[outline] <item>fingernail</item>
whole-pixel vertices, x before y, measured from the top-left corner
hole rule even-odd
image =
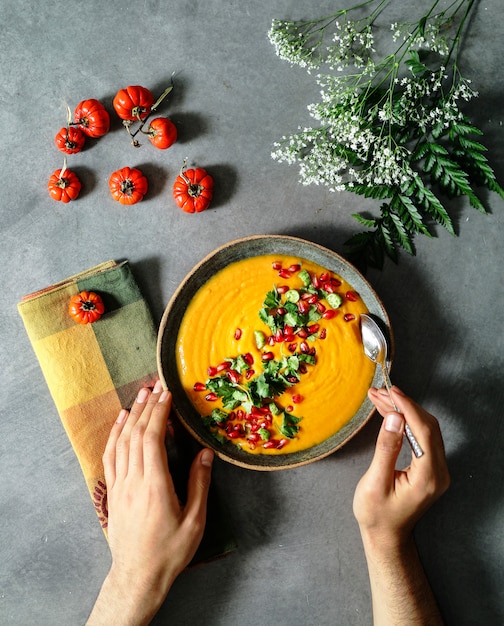
[[[403,428],[403,418],[399,414],[395,413],[391,413],[386,416],[385,421],[385,430],[395,433],[401,433]]]
[[[141,388],[138,394],[136,401],[140,404],[145,403],[149,395],[149,390],[146,388]]]
[[[153,389],[153,393],[160,393],[162,390],[163,389],[161,381],[158,379],[155,384]]]
[[[169,394],[168,390],[164,390],[161,394],[158,400],[158,402],[162,402],[166,401],[169,395]]]
[[[117,424],[121,424],[126,418],[128,414],[128,412],[126,409],[122,409],[119,414],[116,421]]]
[[[213,462],[214,454],[211,449],[206,449],[202,452],[201,459],[201,464],[207,467],[211,467]]]

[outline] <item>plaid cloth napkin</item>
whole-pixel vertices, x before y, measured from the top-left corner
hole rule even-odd
[[[156,355],[157,332],[147,305],[138,287],[127,261],[120,263],[108,261],[40,291],[25,296],[17,306],[67,435],[78,459],[100,522],[106,535],[108,521],[107,496],[102,461],[102,457],[111,428],[121,408],[130,408],[141,386],[152,387],[158,377]],[[188,468],[195,452],[193,442],[175,419],[169,423],[166,443],[170,460],[170,468],[179,497],[184,500]],[[206,534],[195,560],[205,560],[235,548],[234,542],[214,497],[209,502]],[[74,322],[68,313],[68,305],[71,297],[83,291],[92,291],[101,295],[106,311],[97,322],[83,325]]]

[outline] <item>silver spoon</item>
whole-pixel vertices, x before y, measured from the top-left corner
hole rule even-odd
[[[380,327],[373,318],[366,314],[361,314],[360,317],[362,338],[365,355],[372,361],[381,365],[385,385],[389,395],[390,400],[395,411],[400,412],[394,402],[390,393],[391,383],[386,364],[388,347],[386,339]],[[423,455],[423,451],[408,425],[409,424],[405,424],[405,436],[409,443],[414,455],[418,458]]]

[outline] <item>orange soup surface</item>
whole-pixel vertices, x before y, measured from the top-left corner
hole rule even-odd
[[[307,260],[283,255],[263,255],[235,262],[220,271],[201,287],[187,308],[180,327],[177,342],[177,366],[180,379],[189,398],[211,432],[220,440],[229,439],[251,454],[285,454],[307,449],[335,434],[353,417],[365,398],[374,374],[374,364],[364,355],[359,326],[359,315],[368,311],[358,293],[342,278]]]

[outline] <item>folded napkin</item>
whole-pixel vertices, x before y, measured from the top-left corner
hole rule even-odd
[[[111,428],[121,408],[130,408],[141,386],[152,387],[157,379],[156,347],[157,333],[148,307],[140,291],[127,261],[119,263],[108,261],[40,291],[25,296],[18,305],[18,309],[67,435],[78,459],[100,522],[105,534],[108,522],[107,495],[102,462],[102,457]],[[179,497],[183,499],[187,468],[194,452],[184,430],[172,422],[167,435],[167,446],[170,459],[170,469],[180,483]],[[234,542],[221,519],[218,506],[209,502],[209,519],[207,536],[200,551],[200,560],[226,552],[234,547]],[[91,291],[101,295],[106,311],[99,320],[90,324],[77,324],[68,313],[69,299],[82,291]]]

